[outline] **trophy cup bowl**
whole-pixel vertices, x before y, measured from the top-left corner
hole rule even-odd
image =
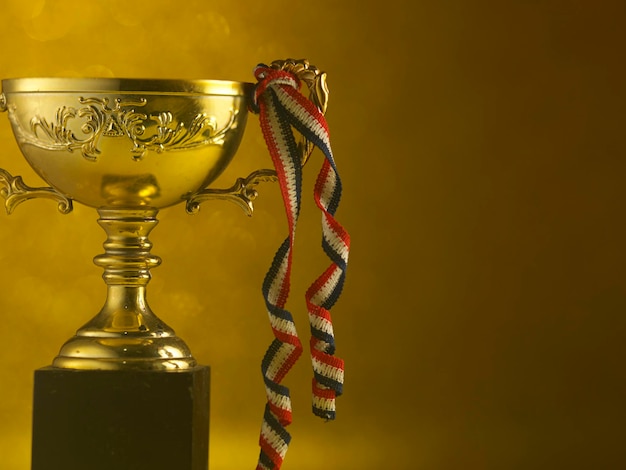
[[[54,367],[74,369],[106,369],[175,370],[192,368],[197,364],[186,344],[149,309],[145,291],[150,278],[150,268],[160,265],[160,258],[150,254],[151,244],[147,235],[157,223],[158,210],[179,203],[192,200],[224,170],[235,154],[246,124],[248,100],[253,88],[253,84],[231,81],[90,78],[22,78],[1,81],[0,109],[7,112],[19,148],[30,165],[52,188],[30,188],[0,169],[0,186],[9,211],[22,200],[39,196],[56,199],[62,212],[71,210],[71,200],[96,208],[100,216],[98,222],[106,230],[105,253],[94,258],[95,263],[103,268],[108,293],[104,308],[65,344],[53,362]],[[222,190],[229,197],[242,199],[242,194]],[[249,186],[239,184],[241,190],[250,192]]]
[[[183,201],[186,197],[211,183],[226,167],[234,155],[243,134],[247,115],[247,101],[252,85],[238,82],[207,80],[162,80],[97,78],[91,79],[53,78],[4,79],[2,86],[9,118],[20,149],[32,168],[51,186],[69,198],[95,208],[115,206],[164,208]]]

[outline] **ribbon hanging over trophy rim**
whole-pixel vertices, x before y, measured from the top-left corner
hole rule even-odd
[[[343,391],[344,361],[335,356],[335,343],[330,310],[341,294],[346,272],[350,243],[349,235],[334,217],[340,201],[342,188],[330,144],[328,128],[323,112],[315,103],[300,92],[301,82],[295,70],[306,71],[309,63],[288,61],[256,66],[254,73],[257,81],[251,112],[258,113],[262,132],[275,167],[288,219],[289,234],[277,251],[263,283],[262,289],[274,338],[262,361],[262,369],[267,399],[259,441],[261,447],[257,470],[279,470],[292,437],[285,428],[293,421],[289,389],[280,383],[300,356],[303,349],[291,313],[285,308],[290,290],[290,280],[296,227],[301,206],[303,154],[295,139],[292,128],[301,134],[307,142],[319,148],[325,157],[314,188],[314,199],[322,214],[322,247],[332,264],[311,284],[305,295],[311,334],[310,349],[313,369],[312,408],[315,415],[327,420],[335,419],[335,399]]]

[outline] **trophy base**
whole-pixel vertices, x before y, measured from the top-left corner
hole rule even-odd
[[[109,337],[103,335],[95,336],[88,336],[89,332],[79,331],[76,336],[67,341],[62,347],[58,355],[52,362],[52,367],[64,369],[119,370],[171,371],[191,369],[196,366],[196,362],[184,341],[173,334],[160,336],[155,334],[126,332],[126,335],[109,333]]]
[[[33,419],[32,470],[208,470],[209,398],[210,371],[208,366],[197,366],[190,369],[178,371],[116,370],[76,370],[47,367],[35,371]]]

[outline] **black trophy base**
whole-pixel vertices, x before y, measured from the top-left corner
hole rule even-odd
[[[209,396],[210,375],[208,366],[198,366],[193,369],[173,372],[147,371],[72,370],[47,367],[35,371],[32,456],[32,470],[208,470]]]

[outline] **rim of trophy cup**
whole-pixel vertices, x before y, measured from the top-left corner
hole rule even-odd
[[[1,79],[3,93],[52,93],[91,92],[95,93],[102,92],[142,92],[160,94],[176,94],[232,96],[247,95],[253,90],[254,84],[249,82],[215,79],[171,79],[149,78],[77,77],[20,77],[20,78]]]

